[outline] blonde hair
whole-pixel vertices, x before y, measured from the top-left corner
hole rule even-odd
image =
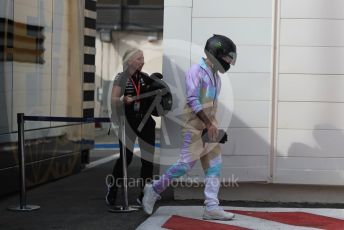
[[[122,58],[123,65],[123,69],[125,72],[128,68],[129,62],[132,58],[133,56],[139,52],[142,52],[143,54],[142,50],[135,48],[129,48],[124,54]]]

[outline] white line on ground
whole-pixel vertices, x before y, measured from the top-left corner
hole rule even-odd
[[[98,166],[109,162],[118,158],[119,158],[119,153],[115,153],[117,154],[114,154],[110,156],[103,158],[100,159],[92,162],[87,165],[84,170],[85,171],[93,168]]]
[[[117,154],[114,154],[110,156],[102,158],[98,160],[94,161],[90,163],[85,167],[84,171],[88,170],[101,165],[107,163],[116,159],[118,159],[120,154],[119,153],[115,153]],[[136,150],[135,149],[134,154],[136,154],[140,151],[138,150]]]

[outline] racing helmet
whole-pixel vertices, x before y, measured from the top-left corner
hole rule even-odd
[[[237,57],[236,46],[232,40],[225,36],[221,35],[214,34],[212,37],[207,40],[204,51],[207,57],[212,63],[216,69],[222,73],[226,72],[230,69],[230,65],[235,65],[236,59]]]
[[[149,76],[149,78],[147,82],[147,93],[151,92],[152,93],[153,93],[152,97],[153,101],[156,96],[159,96],[160,100],[157,104],[153,105],[154,109],[152,113],[153,116],[163,116],[167,114],[168,112],[172,110],[173,100],[170,88],[169,87],[162,79],[163,79],[163,75],[160,73],[154,73]]]

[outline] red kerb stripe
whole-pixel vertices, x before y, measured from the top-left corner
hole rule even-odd
[[[249,229],[231,225],[223,224],[212,222],[195,219],[183,217],[175,215],[173,215],[166,221],[162,227],[163,228],[174,230],[191,230],[189,229],[205,230],[249,230]]]
[[[226,210],[229,212],[252,217],[259,218],[271,221],[297,226],[310,227],[323,229],[330,230],[344,230],[344,220],[325,216],[308,213],[302,212],[270,212],[252,211]]]

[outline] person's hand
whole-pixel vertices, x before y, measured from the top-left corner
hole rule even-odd
[[[216,141],[218,134],[218,130],[216,126],[213,124],[211,123],[206,126],[208,133],[209,140],[214,141]]]
[[[134,100],[133,99],[131,95],[126,95],[128,96],[124,96],[123,101],[125,104],[129,104],[133,103]]]

